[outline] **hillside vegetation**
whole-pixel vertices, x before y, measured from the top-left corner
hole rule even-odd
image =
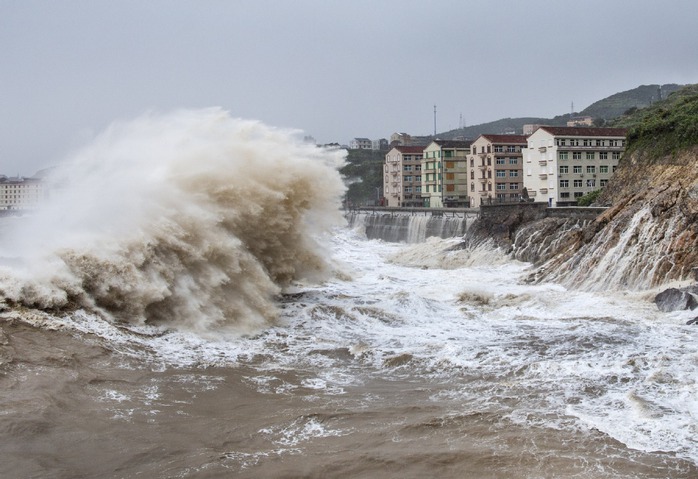
[[[347,163],[340,171],[348,187],[345,198],[349,202],[354,205],[372,204],[383,194],[381,189],[383,182],[383,164],[385,152],[381,151],[352,149],[348,150]]]
[[[628,145],[625,155],[627,157],[641,150],[646,158],[653,160],[667,156],[673,156],[680,150],[691,146],[698,145],[698,85],[689,85],[676,91],[663,100],[654,104],[650,107],[632,112],[617,119],[613,122],[613,126],[628,128]]]

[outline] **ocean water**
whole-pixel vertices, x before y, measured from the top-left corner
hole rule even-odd
[[[288,133],[232,119],[217,110],[143,119],[108,132],[77,157],[88,164],[98,158],[97,174],[112,164],[117,194],[129,167],[122,152],[145,151],[150,155],[132,162],[140,174],[127,206],[156,202],[130,215],[105,183],[85,193],[93,202],[73,191],[46,218],[9,219],[0,226],[0,459],[0,477],[107,478],[329,477],[388,478],[689,478],[698,476],[698,328],[684,324],[695,312],[659,313],[649,292],[571,290],[554,283],[526,284],[531,265],[516,262],[489,245],[470,250],[453,248],[460,239],[430,238],[416,245],[367,240],[360,229],[348,229],[337,212],[336,156],[295,144]],[[260,168],[280,144],[292,144],[292,153],[277,160],[296,165],[279,177],[274,162],[257,179],[259,187],[241,196],[234,186],[251,162]],[[75,214],[52,221],[69,204]],[[308,183],[324,186],[311,193]]]

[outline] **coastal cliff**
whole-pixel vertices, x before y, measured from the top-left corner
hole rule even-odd
[[[554,281],[569,286],[588,290],[623,289],[640,290],[653,288],[672,282],[693,279],[694,269],[698,264],[698,86],[692,85],[673,94],[666,100],[622,118],[615,125],[629,128],[628,147],[613,178],[599,196],[597,203],[610,207],[593,220],[556,218],[545,218],[526,222],[515,216],[507,223],[499,221],[490,228],[486,220],[472,229],[482,235],[496,227],[499,245],[508,249],[516,259],[533,262],[536,267],[530,281]],[[512,228],[502,228],[508,223]]]

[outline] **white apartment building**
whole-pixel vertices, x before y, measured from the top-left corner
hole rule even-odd
[[[419,146],[395,146],[385,156],[383,179],[384,202],[385,206],[394,207],[417,207],[422,206],[422,179],[421,175],[423,148]]]
[[[482,134],[472,143],[469,157],[470,199],[470,204],[474,207],[484,204],[511,202],[519,201],[523,191],[523,168],[522,152],[527,146],[527,137],[522,135],[506,135]]]
[[[604,187],[615,171],[626,145],[626,130],[618,128],[558,127],[542,126],[528,137],[528,145],[523,151],[524,185],[530,198],[537,202],[547,202],[549,206],[575,206],[579,198],[586,194]]]
[[[0,210],[30,210],[38,208],[44,198],[45,193],[43,184],[41,180],[36,178],[8,177],[0,174]]]

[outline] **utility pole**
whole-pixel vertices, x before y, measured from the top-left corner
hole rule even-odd
[[[438,106],[434,105],[434,137],[436,137],[437,131],[437,107]]]

